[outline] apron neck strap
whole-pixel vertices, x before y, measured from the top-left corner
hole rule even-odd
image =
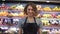
[[[28,18],[27,16],[24,23],[26,23]],[[36,22],[36,21],[35,17],[33,17],[34,19],[35,24]]]
[[[26,23],[26,22],[28,18],[27,16],[24,23]]]
[[[35,17],[33,17],[34,19],[35,24],[36,22],[36,21]]]

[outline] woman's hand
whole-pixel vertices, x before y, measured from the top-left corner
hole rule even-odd
[[[38,34],[42,34],[42,29],[40,28],[39,27]]]
[[[23,29],[19,28],[18,34],[22,34],[22,30]]]

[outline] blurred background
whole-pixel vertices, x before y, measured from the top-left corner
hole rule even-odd
[[[18,34],[18,29],[19,31],[18,26],[19,20],[20,20],[26,16],[26,14],[25,16],[23,12],[24,8],[28,2],[32,2],[35,3],[39,14],[36,16],[36,17],[40,19],[43,25],[42,30],[42,34],[60,34],[60,0],[0,0],[1,4],[0,2],[0,33],[3,34]]]

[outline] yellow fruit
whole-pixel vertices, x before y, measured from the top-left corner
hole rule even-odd
[[[42,9],[46,11],[51,11],[51,8],[47,6]]]
[[[59,6],[59,10],[60,12],[60,8]]]
[[[56,7],[52,9],[54,10],[58,10],[60,9],[56,6]]]
[[[0,16],[3,16],[3,12],[0,12]]]
[[[44,14],[43,17],[46,18],[51,18],[52,17],[51,14]]]
[[[11,6],[10,9],[15,9],[16,8],[15,4],[14,6]]]
[[[41,10],[42,9],[41,5],[37,5],[36,4],[37,10]]]
[[[24,16],[24,13],[22,12],[18,15],[20,16]]]
[[[49,21],[47,20],[42,20],[42,23],[46,25],[43,26],[47,26],[50,25]]]
[[[3,11],[3,16],[7,16],[8,14],[9,13],[5,11],[4,13]]]
[[[58,15],[57,18],[60,19],[60,15]]]
[[[16,8],[16,6],[11,6],[11,8]]]
[[[24,9],[23,5],[19,5],[15,8],[18,10],[23,11]]]
[[[8,14],[8,16],[14,16],[12,14]]]
[[[16,13],[14,13],[13,16],[18,16],[18,14]]]

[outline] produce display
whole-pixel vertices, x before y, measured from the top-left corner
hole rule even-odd
[[[54,7],[53,8],[51,6],[47,5],[46,6],[42,6],[42,5],[36,5],[38,11],[40,11],[40,13],[38,12],[39,13],[36,17],[38,17],[38,18],[43,18],[43,20],[41,20],[43,24],[44,25],[47,26],[48,25],[49,26],[51,24],[55,23],[56,21],[55,20],[50,23],[51,20],[49,21],[49,20],[44,20],[46,18],[46,19],[49,19],[49,18],[54,19],[55,17],[56,19],[60,19],[60,14],[58,14],[59,12],[58,13],[54,13],[60,10],[60,8],[57,6]],[[3,17],[5,16],[8,17],[8,16],[13,16],[11,17],[12,18],[12,17],[16,17],[16,16],[21,18],[27,16],[27,15],[24,15],[23,11],[24,11],[24,7],[26,7],[23,4],[13,4],[13,5],[4,4],[4,3],[0,6],[0,16],[3,16]],[[48,12],[48,13],[44,13],[44,12]],[[56,9],[57,11],[55,11]],[[53,12],[54,10],[55,12]],[[41,12],[42,12],[42,13]],[[51,12],[51,13],[50,13]],[[57,14],[58,14],[58,15]]]
[[[57,18],[60,19],[60,15],[58,15]]]
[[[38,11],[42,11],[43,10],[41,5],[36,5]]]
[[[9,9],[9,5],[8,7],[7,5],[3,3],[0,7],[0,10],[8,10]]]
[[[41,18],[52,18],[52,15],[50,14],[43,14],[43,17]]]
[[[56,9],[56,11],[60,10],[57,6],[53,8],[54,12]]]
[[[45,11],[51,11],[51,8],[48,6],[47,6],[42,9]]]
[[[9,7],[11,8],[9,9],[14,10],[18,10],[23,11],[24,9],[23,5],[14,5]]]
[[[56,29],[52,28],[54,29],[43,29],[43,32],[47,34],[60,34],[60,29]]]
[[[35,17],[40,18],[41,18],[41,21],[44,27],[45,25],[45,27],[50,28],[46,26],[50,26],[54,27],[50,29],[47,30],[47,32],[45,31],[44,33],[48,34],[47,33],[49,34],[54,34],[52,33],[57,34],[59,33],[60,34],[59,31],[60,33],[60,29],[56,30],[57,29],[53,29],[55,27],[53,26],[57,27],[60,26],[60,7],[56,5],[57,6],[51,5],[46,5],[42,4],[44,5],[36,5],[37,9],[37,11],[39,14]],[[20,20],[22,20],[19,18],[23,18],[27,16],[28,15],[25,15],[23,11],[24,11],[25,5],[26,4],[13,4],[15,3],[9,4],[10,3],[4,4],[4,3],[0,5],[0,18],[1,18],[0,22],[0,26],[3,26],[1,25],[6,26],[7,26],[8,25],[10,27],[10,26],[14,26],[15,27],[18,25],[19,21]],[[16,31],[10,29],[4,32],[12,31],[10,32],[14,31],[14,32]],[[9,25],[7,24],[9,24],[10,24],[10,21],[12,25]],[[44,30],[45,29],[41,30],[44,31]],[[7,18],[2,18],[5,17]],[[14,19],[14,17],[15,17],[15,18]],[[17,18],[16,19],[16,17],[17,17]],[[15,30],[16,30],[17,29],[15,29]]]
[[[19,16],[18,13],[12,13],[8,15],[15,16]]]
[[[43,24],[43,26],[49,26],[50,24],[48,20],[41,20]]]

